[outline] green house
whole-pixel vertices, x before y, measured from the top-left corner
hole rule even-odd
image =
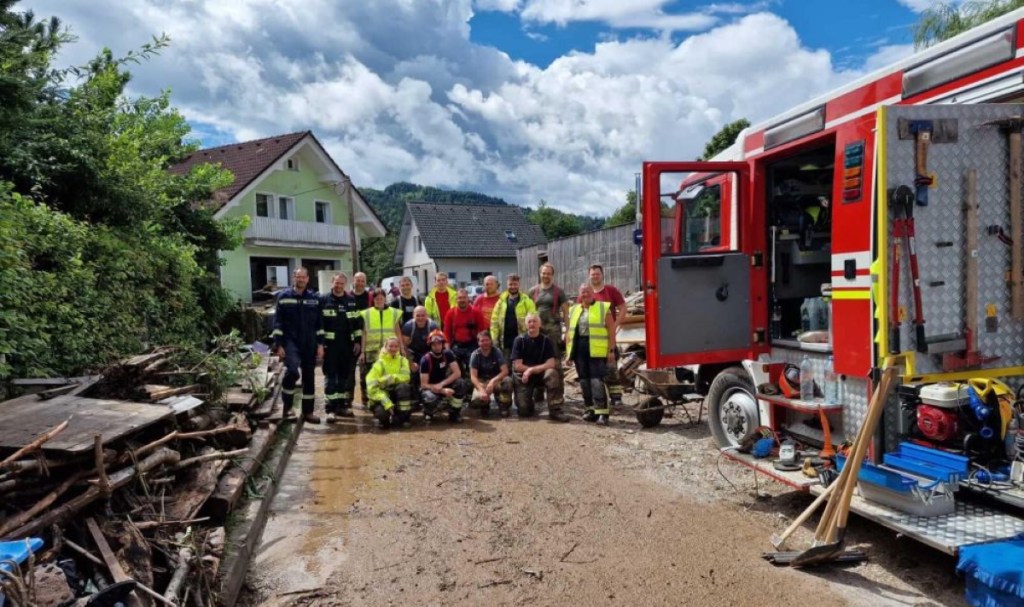
[[[215,163],[232,172],[235,179],[231,185],[215,193],[213,203],[218,207],[216,218],[250,217],[243,245],[234,250],[221,252],[221,284],[243,301],[251,302],[255,291],[267,292],[267,287],[288,285],[294,268],[304,266],[309,270],[312,288],[328,287],[329,283],[321,285],[333,271],[343,270],[351,275],[353,239],[358,251],[364,238],[384,237],[387,229],[311,131],[306,131],[199,150],[170,170],[183,173],[198,164]],[[349,208],[353,211],[354,238],[350,231]]]

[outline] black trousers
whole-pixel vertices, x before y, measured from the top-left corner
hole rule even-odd
[[[327,413],[336,413],[351,406],[354,386],[354,372],[356,364],[356,358],[353,353],[351,343],[331,344],[329,341],[326,347],[322,369],[325,377],[325,409]]]
[[[306,415],[314,413],[315,395],[316,346],[303,348],[293,342],[285,342],[285,364],[286,370],[282,383],[282,404],[285,411],[291,410],[294,404],[295,388],[300,378],[302,383],[301,406],[302,414]]]

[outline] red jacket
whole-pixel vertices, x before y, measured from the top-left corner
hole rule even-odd
[[[486,329],[483,317],[477,309],[469,305],[465,310],[461,310],[456,306],[448,310],[444,320],[443,329],[446,337],[450,345],[459,345],[476,344],[476,335],[481,331]]]

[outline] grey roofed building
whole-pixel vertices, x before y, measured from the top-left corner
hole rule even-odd
[[[433,277],[438,272],[446,272],[455,278],[450,282],[459,284],[478,283],[488,274],[494,274],[500,279],[517,270],[516,249],[546,242],[542,229],[528,220],[521,207],[509,205],[481,205],[426,203],[408,203],[397,242],[395,262],[403,268],[403,274],[416,277],[422,291],[426,291],[433,286]]]

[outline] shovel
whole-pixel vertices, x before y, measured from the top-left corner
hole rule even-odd
[[[896,369],[891,367],[884,370],[880,383],[875,392],[869,407],[867,417],[854,444],[852,453],[848,457],[840,478],[837,482],[843,481],[842,485],[836,489],[839,498],[830,502],[822,521],[824,530],[820,524],[818,538],[822,530],[826,533],[819,543],[793,558],[791,565],[795,567],[811,566],[834,561],[843,550],[846,529],[852,497],[857,484],[858,473],[875,429],[883,411],[886,402],[893,388],[896,375]]]

